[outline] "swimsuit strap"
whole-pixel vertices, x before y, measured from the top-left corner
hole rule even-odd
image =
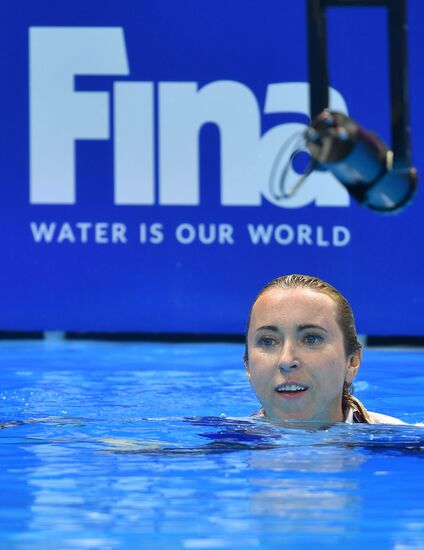
[[[359,410],[354,410],[353,413],[353,423],[367,423],[362,414]]]

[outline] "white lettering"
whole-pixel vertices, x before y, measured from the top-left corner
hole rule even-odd
[[[292,197],[285,199],[277,199],[275,195],[277,185],[284,168],[288,167],[285,182],[286,189],[292,189],[301,176],[292,167],[291,160],[293,153],[302,146],[293,139],[297,134],[300,138],[307,125],[288,123],[276,126],[264,134],[260,141],[259,154],[252,169],[256,171],[258,181],[264,182],[262,192],[266,199],[277,206],[288,208],[299,208],[314,202],[318,206],[348,206],[350,202],[348,192],[331,173],[314,171],[305,181],[301,187]],[[272,84],[268,86],[264,110],[264,114],[287,113],[294,113],[303,114],[309,118],[309,84],[301,82]],[[341,93],[330,87],[329,103],[331,109],[347,114],[347,107]],[[270,181],[274,174],[276,181]],[[278,157],[278,166],[274,165]]]
[[[45,222],[37,223],[31,221],[30,226],[34,241],[38,243],[42,242],[51,243],[64,243],[62,242],[74,243],[78,242],[84,244],[91,242],[100,244],[117,243],[127,243],[126,233],[127,229],[125,224],[116,222],[117,223],[99,222],[95,223],[87,222],[77,222],[73,225],[68,222],[64,222],[59,227],[55,221],[49,224]]]
[[[109,224],[105,222],[101,223],[99,223],[95,224],[95,242],[101,244],[106,244],[109,242],[107,232],[108,226]]]
[[[109,111],[108,94],[104,92],[74,92],[74,79],[76,75],[127,75],[129,71],[122,28],[56,27],[32,27],[29,36],[30,76],[30,202],[36,204],[74,204],[76,199],[75,182],[75,139],[109,139]]]
[[[286,246],[296,243],[300,245],[324,247],[343,247],[348,245],[351,239],[350,231],[347,227],[337,225],[325,230],[322,225],[313,226],[305,224],[292,225],[283,223],[278,225],[270,224],[247,224],[246,228],[252,245],[268,245],[276,243],[282,246]],[[73,223],[65,222],[58,224],[54,222],[30,222],[30,229],[35,243],[69,243],[124,244],[128,243],[127,234],[127,227],[124,223],[94,222],[79,221]],[[188,245],[196,242],[207,246],[212,244],[231,245],[235,244],[234,233],[234,226],[226,223],[200,223],[196,225],[188,223],[180,223],[175,230],[175,237],[177,242]],[[139,241],[142,245],[147,243],[157,245],[163,242],[165,238],[163,223],[139,223]]]
[[[267,86],[263,114],[295,113],[305,115],[305,124],[295,123],[278,124],[261,135],[261,114],[257,98],[249,87],[240,82],[225,80],[214,81],[200,88],[197,82],[158,82],[158,105],[155,105],[154,82],[114,81],[113,90],[114,200],[117,205],[179,205],[198,206],[200,202],[199,134],[205,124],[213,124],[218,128],[220,143],[220,177],[221,205],[226,206],[261,206],[264,200],[283,208],[299,208],[313,203],[318,206],[349,206],[348,192],[331,174],[314,171],[292,198],[279,199],[276,194],[283,167],[287,167],[286,189],[292,189],[300,177],[291,164],[293,153],[303,146],[292,138],[305,130],[309,112],[309,86],[306,82],[274,83]],[[30,201],[34,204],[74,204],[76,200],[76,171],[75,144],[77,140],[105,140],[110,138],[110,105],[108,92],[75,91],[75,77],[79,75],[129,75],[129,68],[123,29],[116,27],[32,27],[29,34],[30,80]],[[336,90],[330,88],[330,108],[345,113],[347,109],[344,99]],[[256,227],[252,241],[256,244],[267,238],[269,229]],[[310,244],[311,237],[305,227],[296,234],[299,244]],[[196,231],[196,237],[206,245],[220,238],[218,234],[202,235]],[[290,240],[288,229],[281,229],[272,237],[285,241]],[[158,136],[155,135],[154,113],[157,108]],[[325,238],[319,235],[319,246],[327,246]],[[189,237],[186,228],[181,231],[183,240]],[[155,155],[158,155],[158,174],[155,173]],[[339,242],[344,242],[345,235],[338,231]],[[88,239],[86,226],[81,236]],[[99,228],[100,243],[105,238]]]
[[[292,227],[286,224],[282,224],[278,226],[277,226],[275,230],[274,231],[274,237],[277,243],[282,245],[286,245],[292,243],[294,239],[294,231]],[[281,234],[285,231],[286,235],[285,237]]]
[[[78,222],[77,224],[76,222],[76,226],[80,231],[80,238],[82,243],[86,243],[88,240],[88,232],[91,227],[92,227],[92,223],[88,222]]]
[[[198,90],[197,82],[184,82],[160,83],[159,88],[160,205],[199,205],[199,161],[198,144],[200,128],[207,123],[215,123],[220,131],[221,151],[221,201],[223,205],[260,205],[260,190],[251,170],[252,157],[257,150],[260,128],[260,116],[257,102],[255,97],[248,87],[238,82],[228,81],[216,81]]]
[[[163,226],[161,223],[154,223],[150,225],[142,222],[139,226],[139,242],[143,244],[148,242],[152,244],[158,244],[162,243],[164,239]]]
[[[150,229],[151,235],[150,242],[153,244],[160,244],[164,239],[163,229],[163,225],[159,223],[153,223]]]
[[[223,223],[218,225],[219,233],[219,244],[234,244],[234,240],[233,235],[234,229],[231,225]]]
[[[198,231],[198,235],[199,241],[203,244],[212,244],[216,239],[216,225],[214,224],[210,224],[207,228],[206,224],[200,224],[199,227]]]
[[[112,223],[112,242],[115,243],[127,243],[126,232],[126,228],[125,224],[121,223]]]
[[[269,244],[272,237],[273,231],[273,226],[269,224],[266,227],[261,224],[257,226],[251,225],[253,224],[248,224],[247,227],[250,238],[252,243],[256,245],[260,243],[265,244]]]
[[[69,223],[65,222],[66,223],[63,223],[58,236],[57,239],[57,243],[61,243],[64,241],[68,241],[72,243],[76,242],[75,236]]]
[[[341,226],[334,226],[333,229],[333,242],[334,246],[339,246],[337,247],[346,246],[350,241],[350,232],[348,228]]]
[[[183,244],[191,244],[195,240],[196,234],[194,227],[191,224],[185,223],[179,225],[176,229],[176,233],[175,233],[177,241]]]
[[[326,239],[323,227],[319,225],[315,227],[304,224],[300,224],[296,226],[292,226],[288,224],[280,224],[276,226],[269,224],[265,226],[261,224],[256,225],[248,224],[247,229],[252,244],[256,245],[260,244],[267,245],[274,242],[283,246],[291,245],[296,241],[298,245],[325,247],[331,246],[338,247],[346,246],[350,241],[350,232],[346,227],[340,226],[334,226],[331,232],[332,240]]]
[[[325,240],[324,237],[323,227],[322,226],[318,226],[317,229],[317,245],[321,247],[326,247],[330,245],[329,241]]]
[[[153,83],[123,82],[114,83],[114,159],[115,181],[115,203],[121,205],[153,205],[155,200],[154,187],[154,130],[153,107]]]
[[[311,234],[312,234],[312,230],[311,226],[304,224],[300,224],[298,227],[297,238],[297,242],[300,246],[301,245],[305,243],[309,245],[313,245]]]
[[[209,224],[200,223],[197,227],[187,223],[182,223],[177,227],[175,232],[176,240],[182,244],[191,244],[196,240],[202,244],[207,245],[217,243],[221,245],[226,244],[234,244],[233,232],[234,228],[229,224],[217,224],[213,223]]]
[[[53,238],[55,231],[56,227],[56,223],[54,222],[47,225],[45,222],[38,224],[34,222],[30,222],[30,226],[34,241],[38,243],[43,241],[46,242],[51,242]]]

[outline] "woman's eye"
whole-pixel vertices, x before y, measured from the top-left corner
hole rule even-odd
[[[304,339],[304,341],[308,344],[317,344],[322,342],[322,337],[318,335],[306,335]]]
[[[264,338],[260,338],[258,342],[259,345],[265,347],[269,347],[275,344],[275,340],[272,338],[262,337]]]

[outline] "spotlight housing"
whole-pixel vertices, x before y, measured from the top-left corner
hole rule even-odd
[[[314,170],[328,170],[345,186],[350,194],[361,204],[373,210],[384,213],[392,213],[400,211],[410,202],[415,193],[417,185],[417,171],[412,167],[393,169],[393,153],[380,138],[378,135],[363,128],[356,122],[344,114],[326,109],[312,121],[305,133],[306,146],[309,151],[314,162]]]

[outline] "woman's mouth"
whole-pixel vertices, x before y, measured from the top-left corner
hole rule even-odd
[[[285,397],[295,397],[300,395],[305,392],[308,388],[304,385],[296,383],[283,383],[276,386],[275,390],[280,396]]]

